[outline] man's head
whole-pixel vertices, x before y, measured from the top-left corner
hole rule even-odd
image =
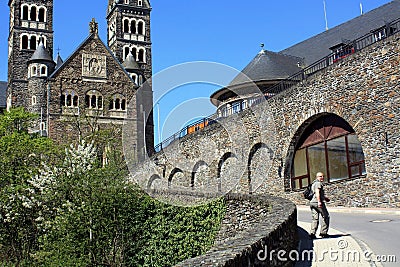
[[[316,179],[320,181],[321,182],[325,181],[324,180],[324,174],[322,172],[318,172],[316,175]]]

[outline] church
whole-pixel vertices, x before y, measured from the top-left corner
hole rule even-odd
[[[68,143],[86,134],[111,127],[115,127],[121,130],[124,120],[129,119],[136,144],[134,144],[136,158],[141,158],[146,152],[146,147],[153,148],[152,88],[148,81],[152,74],[152,60],[150,30],[150,18],[151,8],[149,0],[108,0],[107,17],[107,45],[99,38],[97,22],[93,18],[88,27],[89,35],[64,62],[59,55],[53,61],[53,0],[9,0],[10,16],[9,34],[8,75],[7,91],[5,96],[7,109],[20,106],[31,112],[39,115],[30,131],[39,133],[61,143]]]

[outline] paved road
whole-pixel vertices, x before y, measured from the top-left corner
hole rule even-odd
[[[393,255],[396,257],[396,262],[391,263],[385,262],[381,262],[384,267],[400,266],[400,216],[392,214],[381,214],[359,213],[330,212],[331,218],[331,227],[351,236],[357,240],[361,241],[367,245],[366,250],[370,249],[377,255],[383,256],[383,260]],[[311,218],[310,211],[305,208],[298,208],[298,221],[305,222],[311,222]]]

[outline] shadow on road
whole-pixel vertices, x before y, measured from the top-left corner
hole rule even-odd
[[[299,247],[298,245],[299,259],[294,265],[296,267],[307,267],[312,266],[312,254],[310,255],[311,257],[304,257],[301,255],[305,255],[307,251],[313,251],[314,246],[313,241],[314,240],[310,239],[307,231],[300,227],[298,227]]]

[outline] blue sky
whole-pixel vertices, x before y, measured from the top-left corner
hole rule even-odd
[[[243,69],[260,50],[260,43],[265,43],[265,50],[279,51],[325,30],[323,0],[304,0],[300,1],[290,0],[271,1],[261,0],[234,1],[222,0],[151,0],[152,10],[153,73],[155,74],[177,64],[194,61],[209,61],[221,63],[239,70]],[[106,42],[106,23],[105,19],[107,0],[54,0],[54,46],[61,49],[60,53],[63,59],[67,58],[88,35],[88,22],[94,17],[98,21],[101,38]],[[154,115],[157,115],[160,107],[160,124],[162,128],[162,140],[191,120],[213,112],[213,108],[208,99],[211,93],[220,87],[215,85],[193,84],[177,88],[161,100]],[[364,10],[366,12],[391,1],[387,0],[326,0],[328,26],[331,28],[350,19],[360,15],[360,1]],[[7,44],[9,11],[6,0],[1,2],[0,9],[0,66],[0,80],[7,81]],[[186,109],[173,108],[185,106],[178,104],[184,102],[197,113],[193,114]],[[155,116],[155,124],[157,129],[159,119]],[[200,101],[191,102],[187,101],[194,98]],[[156,128],[156,144],[159,135]]]

